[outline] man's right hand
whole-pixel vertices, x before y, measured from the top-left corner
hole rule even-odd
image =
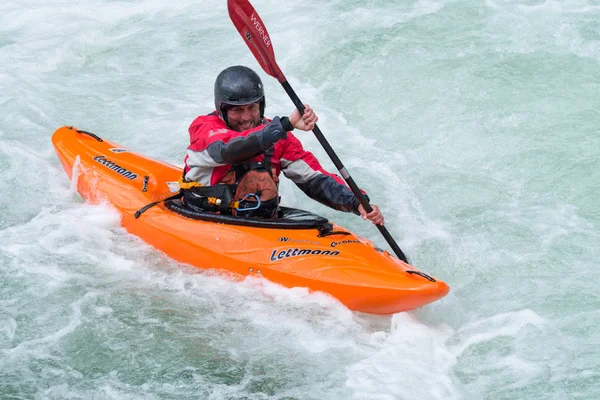
[[[372,210],[370,213],[367,213],[363,206],[361,205],[358,206],[358,210],[362,218],[366,220],[370,220],[373,224],[383,226],[384,224],[384,218],[378,206],[371,204]]]
[[[308,104],[304,104],[305,110],[304,115],[300,116],[300,112],[296,108],[292,113],[289,118],[291,124],[297,129],[305,131],[309,131],[313,130],[318,118],[314,112]]]

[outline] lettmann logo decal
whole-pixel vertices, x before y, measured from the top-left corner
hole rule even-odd
[[[271,262],[281,260],[286,258],[309,255],[318,255],[337,256],[341,253],[338,251],[323,250],[313,249],[308,249],[290,248],[286,250],[273,250],[270,259]]]
[[[107,168],[114,171],[120,175],[130,180],[137,179],[138,175],[120,166],[114,162],[108,159],[104,156],[97,156],[92,159],[101,164]]]

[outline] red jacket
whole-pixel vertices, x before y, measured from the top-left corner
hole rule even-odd
[[[271,121],[266,121],[255,128],[241,132],[229,129],[223,120],[214,113],[197,117],[189,127],[190,142],[185,159],[184,178],[188,181],[196,181],[204,185],[213,185],[221,183],[233,165],[251,161],[264,161],[264,150],[274,145],[274,153],[270,162],[278,177],[281,172],[290,179],[305,193],[313,199],[335,209],[348,212],[356,212],[359,203],[356,197],[341,178],[324,170],[314,155],[303,149],[301,142],[290,132],[286,132],[286,128],[291,129],[291,125],[287,119],[276,117]]]

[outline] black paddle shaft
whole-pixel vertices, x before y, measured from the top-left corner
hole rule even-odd
[[[323,147],[339,172],[359,201],[359,202],[369,214],[373,209],[354,181],[329,143],[317,125],[315,124],[313,131],[317,139]],[[378,229],[399,259],[407,263],[408,263],[408,259],[404,254],[391,235],[385,227],[381,225],[376,225]],[[286,92],[289,96],[298,110],[303,116],[305,109],[303,104],[289,83],[285,79],[281,84]]]

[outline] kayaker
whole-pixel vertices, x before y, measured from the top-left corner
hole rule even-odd
[[[340,177],[324,170],[314,155],[303,149],[302,144],[291,132],[294,128],[304,131],[311,131],[319,119],[307,104],[304,116],[295,108],[289,117],[275,117],[271,120],[264,118],[265,106],[264,88],[260,78],[253,70],[244,66],[233,66],[224,70],[217,76],[214,87],[215,111],[207,115],[197,117],[189,127],[190,141],[185,161],[183,182],[196,182],[204,187],[216,187],[220,184],[236,185],[234,200],[256,201],[256,193],[261,201],[260,210],[238,214],[272,218],[276,215],[279,199],[277,188],[280,171],[290,179],[309,197],[325,205],[340,211],[356,213],[376,224],[384,224],[384,218],[377,206],[372,204],[373,212],[367,213],[351,190]]]

